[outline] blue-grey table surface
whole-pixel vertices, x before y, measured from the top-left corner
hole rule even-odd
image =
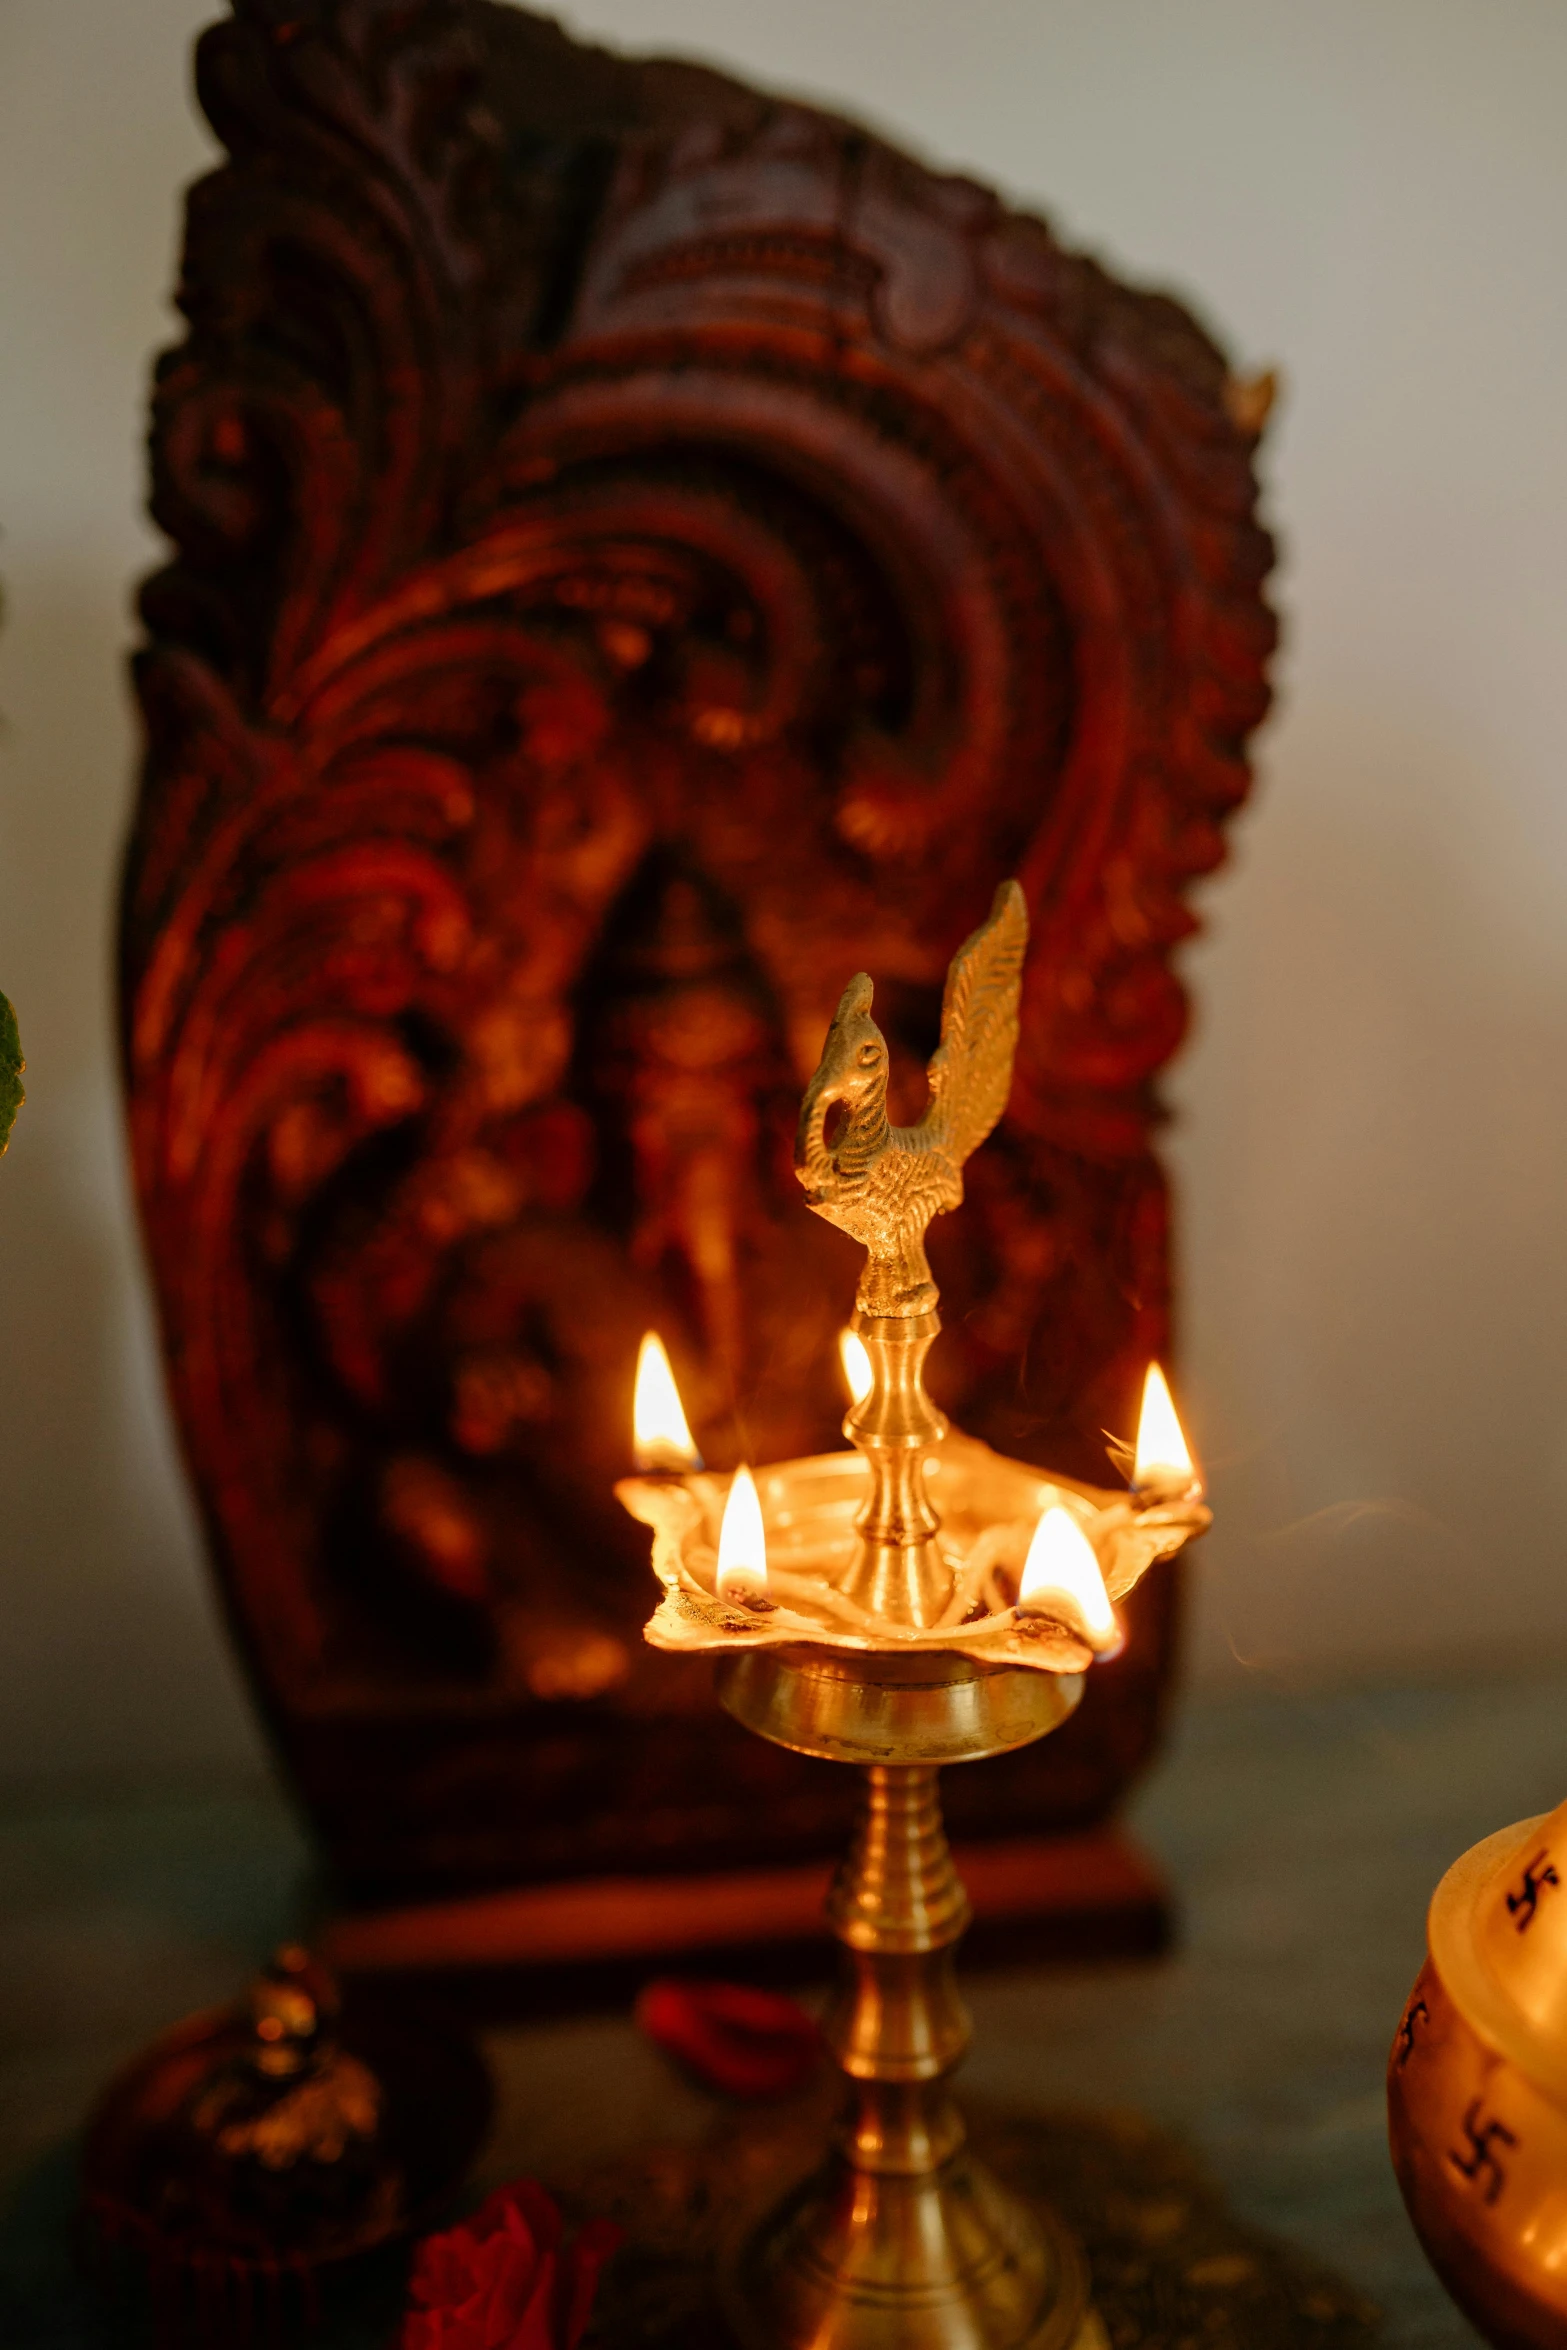
[[[970,1980],[977,2038],[964,2077],[991,2101],[1134,2107],[1195,2141],[1238,2212],[1316,2251],[1385,2308],[1389,2350],[1453,2350],[1476,2339],[1436,2286],[1407,2224],[1387,2160],[1382,2083],[1387,2044],[1422,1955],[1425,1904],[1440,1873],[1466,1845],[1507,1822],[1551,1807],[1567,1790],[1566,1673],[1432,1685],[1304,1691],[1262,1685],[1185,1699],[1166,1755],[1133,1806],[1133,1825],[1170,1871],[1183,1908],[1179,1950],[1168,1960],[1090,1969],[1009,1971]],[[207,1783],[0,1799],[0,2342],[9,2350],[82,2350],[113,2340],[92,2291],[75,2276],[67,2249],[74,2138],[102,2080],[154,2032],[190,2009],[231,1997],[298,1913],[309,1850],[283,1799],[267,1785]],[[500,2084],[499,2121],[483,2162],[485,2179],[562,2173],[639,2141],[704,2128],[712,2110],[621,2017],[505,2029],[486,2039]]]

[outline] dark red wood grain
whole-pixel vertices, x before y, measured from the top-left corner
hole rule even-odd
[[[798,1859],[840,1840],[846,1776],[763,1747],[716,1714],[702,1671],[645,1650],[646,1538],[615,1506],[638,1333],[663,1329],[709,1460],[777,1457],[838,1442],[835,1336],[853,1301],[854,1249],[804,1212],[787,1163],[795,1105],[844,979],[869,967],[913,1114],[948,957],[1007,871],[1023,876],[1034,926],[1012,1107],[931,1243],[947,1324],[930,1383],[969,1429],[1020,1455],[1103,1476],[1102,1428],[1128,1428],[1142,1364],[1169,1345],[1168,1230],[1155,1083],[1187,1020],[1170,950],[1193,929],[1186,888],[1219,862],[1273,643],[1246,410],[1212,341],[1173,301],[1128,290],[971,182],[934,175],[853,126],[692,69],[611,59],[518,12],[469,0],[244,0],[199,44],[199,95],[232,160],[191,190],[180,301],[190,331],[157,369],[152,506],[175,551],[144,591],[147,758],[123,893],[125,1060],[134,1154],[176,1412],[230,1614],[274,1733],[338,1869],[356,1890],[403,1896],[506,1880]],[[1001,1835],[1102,1817],[1149,1752],[1170,1667],[1175,1592],[1162,1574],[1137,1599],[1132,1641],[1059,1738],[950,1778],[954,1832]]]

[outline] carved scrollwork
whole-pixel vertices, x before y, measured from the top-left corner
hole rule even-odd
[[[474,0],[244,0],[199,45],[198,88],[231,160],[191,192],[180,302],[190,329],[154,387],[153,507],[176,552],[145,591],[148,760],[126,878],[122,953],[133,1146],[180,1424],[231,1605],[281,1733],[346,1865],[364,1876],[595,1865],[667,1818],[716,1856],[747,1840],[744,1791],[701,1805],[691,1775],[721,1735],[700,1689],[639,1649],[647,1564],[611,1503],[638,1331],[664,1327],[710,1459],[804,1451],[834,1440],[833,1340],[853,1294],[853,1251],[800,1212],[789,1169],[793,1108],[848,972],[869,967],[895,1057],[892,1114],[915,1112],[947,959],[1008,870],[1023,875],[1033,931],[1013,1102],[934,1253],[954,1329],[931,1381],[977,1433],[1084,1471],[1166,1325],[1165,1203],[1149,1142],[1155,1078],[1185,1023],[1169,952],[1192,927],[1184,889],[1219,860],[1272,645],[1250,453],[1220,353],[1175,304],[1127,291],[970,182],[938,178],[851,126],[699,74],[578,51],[540,21]],[[1156,1611],[1075,1748],[1008,1763],[1018,1816],[1101,1807],[1150,1731],[1165,1639]],[[369,1818],[365,1756],[401,1724],[408,1781]],[[647,1768],[646,1802],[609,1818],[603,1754]],[[555,1740],[553,1815],[515,1816],[542,1741]],[[836,1794],[797,1791],[784,1839],[809,1844]],[[689,1724],[653,1771],[646,1727],[674,1709]]]

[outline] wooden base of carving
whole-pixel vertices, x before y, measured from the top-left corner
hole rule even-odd
[[[393,1909],[340,1911],[321,1923],[314,1938],[325,1957],[347,1976],[435,1980],[488,2014],[588,2008],[621,1999],[629,1987],[655,1971],[740,1972],[794,1981],[828,1971],[835,1951],[822,1917],[831,1863],[698,1876],[605,1878],[527,1887]],[[955,1848],[955,1858],[975,1911],[964,1954],[969,1963],[1060,1961],[1156,1955],[1170,1945],[1172,1916],[1168,1890],[1150,1859],[1116,1827],[1057,1837],[1022,1838]]]

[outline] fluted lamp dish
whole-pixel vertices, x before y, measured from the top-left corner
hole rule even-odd
[[[1028,922],[1021,888],[1010,881],[950,965],[925,1117],[904,1129],[887,1117],[889,1058],[864,973],[845,988],[800,1114],[795,1166],[811,1207],[866,1247],[844,1367],[856,1397],[843,1428],[854,1449],[720,1475],[704,1472],[683,1422],[638,1423],[639,1474],[616,1487],[625,1507],[650,1527],[662,1596],[646,1630],[655,1647],[715,1655],[720,1700],[748,1728],[794,1751],[861,1766],[865,1777],[855,1840],[829,1895],[828,1920],[848,1959],[824,2029],[848,2083],[843,2119],[825,2161],[736,2246],[724,2287],[735,2332],[753,2350],[1093,2350],[1104,2344],[1081,2255],[1065,2228],[1009,2195],[971,2157],[947,2081],[970,2036],[952,1965],[970,1910],[943,1833],[937,1770],[1029,1744],[1071,1714],[1089,1666],[1121,1645],[1113,1604],[1210,1521],[1166,1391],[1152,1371],[1131,1491],[1100,1490],[1006,1458],[949,1427],[924,1390],[923,1363],[941,1325],[924,1242],[930,1217],[961,1202],[963,1164],[998,1122],[1010,1088]],[[650,1392],[668,1367],[644,1361]]]

